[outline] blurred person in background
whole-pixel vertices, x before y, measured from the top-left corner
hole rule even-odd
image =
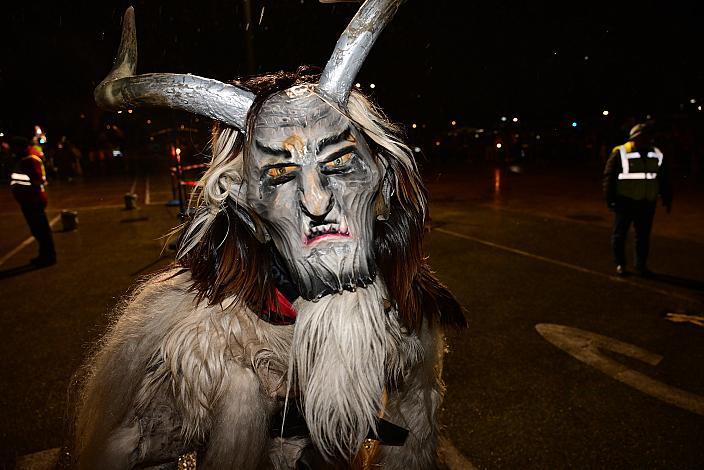
[[[650,242],[650,237],[658,194],[668,214],[671,210],[672,194],[667,161],[660,150],[654,146],[654,135],[651,123],[639,123],[630,129],[628,142],[614,148],[606,164],[603,176],[603,187],[609,209],[615,213],[613,230],[611,241],[617,275],[626,275],[625,242],[630,225],[633,224],[635,231],[635,269],[643,277],[651,274],[647,264]]]
[[[16,163],[10,176],[10,184],[13,195],[19,204],[32,234],[39,245],[39,255],[29,262],[38,267],[50,266],[56,263],[56,256],[51,229],[45,211],[48,200],[45,188],[46,182],[46,174],[42,159],[33,152],[28,140],[22,137],[14,137],[11,141],[11,149]]]

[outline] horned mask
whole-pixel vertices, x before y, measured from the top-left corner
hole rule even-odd
[[[187,111],[211,118],[236,131],[243,142],[235,178],[231,178],[227,201],[262,243],[271,241],[301,296],[311,301],[326,295],[369,285],[376,276],[373,233],[375,221],[388,218],[390,197],[394,190],[387,159],[373,149],[367,137],[381,132],[371,123],[366,130],[351,115],[360,103],[350,103],[352,83],[374,43],[403,0],[368,0],[360,8],[340,38],[317,83],[300,83],[271,95],[259,103],[255,93],[243,87],[193,75],[159,73],[135,75],[137,56],[134,12],[131,6],[125,13],[120,48],[112,71],[95,89],[95,100],[101,107],[110,110],[144,107],[165,107]]]

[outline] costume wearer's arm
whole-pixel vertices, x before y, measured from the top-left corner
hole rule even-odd
[[[616,202],[617,196],[616,185],[617,187],[618,176],[622,171],[622,167],[620,155],[618,149],[614,149],[607,161],[603,175],[602,185],[607,204],[611,208]]]
[[[182,452],[185,446],[181,438],[181,418],[174,405],[171,384],[167,380],[155,387],[145,387],[149,382],[145,380],[156,360],[158,325],[152,319],[158,320],[169,305],[165,302],[166,296],[149,295],[137,294],[125,307],[120,318],[106,337],[99,352],[89,364],[88,375],[82,394],[76,433],[76,445],[77,469],[119,470],[147,466],[152,462],[175,461]],[[154,287],[148,283],[142,292],[154,291]]]
[[[665,156],[658,172],[658,182],[660,195],[662,199],[663,205],[669,210],[672,204],[673,195],[672,192],[672,187],[670,179],[670,174],[669,159]]]

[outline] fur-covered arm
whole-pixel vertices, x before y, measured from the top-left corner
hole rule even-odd
[[[74,456],[78,468],[124,469],[143,464],[157,464],[178,456],[186,447],[181,435],[181,417],[176,410],[170,384],[165,380],[151,380],[160,360],[160,340],[169,323],[164,317],[174,317],[165,313],[169,306],[175,309],[174,299],[183,297],[184,289],[164,274],[145,282],[124,305],[115,323],[103,339],[97,352],[83,368],[83,383],[78,405],[75,435]]]

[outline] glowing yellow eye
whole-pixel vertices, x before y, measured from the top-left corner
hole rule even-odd
[[[329,169],[333,169],[338,168],[345,165],[352,157],[353,153],[351,152],[334,159],[323,164],[324,168]]]
[[[295,170],[296,166],[284,166],[282,167],[277,167],[271,168],[267,170],[267,176],[274,178],[282,176]]]

